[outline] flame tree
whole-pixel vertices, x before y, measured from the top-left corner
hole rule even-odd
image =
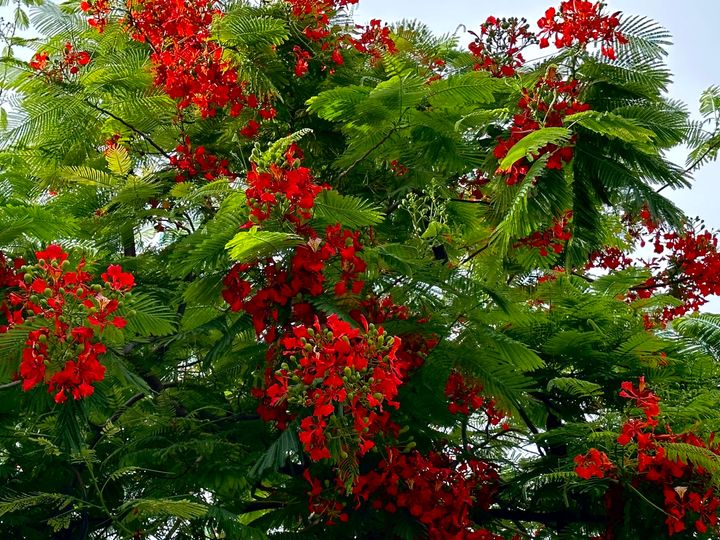
[[[0,152],[0,533],[26,539],[127,539],[364,538],[501,540],[539,538],[715,538],[720,506],[719,392],[720,318],[696,313],[720,287],[718,237],[671,203],[662,191],[689,185],[693,171],[717,156],[720,93],[712,88],[701,96],[702,122],[691,121],[685,106],[668,96],[667,33],[645,17],[614,13],[604,4],[577,0],[550,7],[538,22],[490,17],[466,38],[434,36],[422,23],[352,22],[353,0],[281,0],[222,3],[209,0],[96,0],[61,4],[19,1],[14,24],[5,25]],[[682,144],[691,148],[686,168],[666,160],[665,152]],[[30,24],[41,38],[28,40],[18,34]]]

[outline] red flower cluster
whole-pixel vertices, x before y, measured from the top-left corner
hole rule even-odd
[[[717,233],[706,230],[702,225],[696,227],[691,225],[681,232],[674,231],[665,226],[653,222],[647,209],[642,209],[638,219],[629,218],[629,233],[636,243],[628,248],[628,252],[647,245],[652,246],[655,255],[647,259],[635,259],[618,248],[608,248],[593,255],[587,269],[593,268],[614,269],[631,267],[634,263],[650,270],[653,276],[644,283],[630,290],[627,296],[629,301],[641,298],[650,298],[654,293],[667,291],[683,303],[677,306],[667,306],[657,313],[647,314],[648,326],[653,327],[658,321],[662,325],[689,312],[698,310],[708,302],[708,296],[720,294],[720,252]]]
[[[273,342],[277,333],[275,327],[279,320],[280,309],[292,309],[295,318],[306,323],[313,321],[314,310],[307,302],[308,297],[317,297],[324,292],[325,270],[330,259],[338,256],[340,264],[340,276],[334,287],[335,294],[341,295],[350,290],[357,295],[365,283],[357,277],[366,269],[366,263],[357,255],[362,247],[359,242],[359,232],[349,232],[336,225],[327,227],[325,239],[313,236],[307,243],[296,248],[289,263],[289,269],[285,269],[281,262],[270,260],[262,267],[260,279],[265,284],[253,294],[251,282],[244,278],[248,271],[258,267],[258,263],[235,265],[224,279],[223,297],[234,311],[244,311],[252,316],[256,331],[259,335],[267,329],[265,341]]]
[[[573,215],[572,211],[566,210],[560,218],[553,218],[553,222],[551,227],[543,231],[537,231],[529,236],[518,241],[514,247],[528,247],[538,249],[540,256],[547,257],[550,253],[549,248],[556,254],[562,253],[564,247],[564,243],[572,238],[572,234],[570,228],[570,223]]]
[[[293,46],[293,53],[295,57],[295,63],[294,72],[297,77],[302,77],[309,72],[309,62],[312,58],[312,54],[308,51],[297,45]]]
[[[600,251],[590,254],[589,261],[585,269],[600,268],[604,268],[610,270],[624,269],[628,267],[633,263],[633,259],[629,257],[620,249],[616,247],[608,247]]]
[[[633,401],[634,406],[644,411],[644,418],[630,418],[624,423],[617,441],[622,447],[634,443],[633,451],[637,453],[632,483],[636,490],[646,484],[652,485],[653,492],[662,489],[664,510],[667,516],[665,522],[670,536],[685,530],[687,520],[692,519],[697,532],[704,533],[718,525],[718,512],[720,500],[713,487],[712,475],[700,465],[678,459],[667,458],[666,445],[676,443],[707,449],[716,454],[720,454],[720,447],[713,443],[713,437],[707,443],[692,432],[673,434],[667,426],[664,433],[656,433],[660,411],[660,398],[646,387],[644,377],[640,377],[637,387],[630,382],[623,382],[619,396]],[[575,457],[575,472],[583,479],[618,474],[617,469],[603,452],[593,448],[586,454]],[[625,471],[632,462],[625,457]],[[611,500],[609,512],[613,510]]]
[[[349,516],[345,511],[345,505],[344,501],[339,500],[339,494],[344,493],[346,489],[339,477],[335,477],[335,485],[330,489],[325,489],[322,482],[317,478],[312,477],[310,469],[305,469],[303,476],[310,484],[311,488],[308,494],[308,506],[311,513],[316,516],[322,516],[326,525],[332,526],[338,523],[335,520],[342,522],[348,522]]]
[[[109,20],[110,6],[110,0],[95,0],[91,2],[84,0],[80,4],[81,10],[89,16],[88,24],[96,29],[102,33]]]
[[[667,457],[664,445],[670,443],[681,443],[707,449],[720,454],[720,447],[710,445],[692,433],[672,434],[667,427],[665,434],[657,434],[660,398],[645,387],[644,378],[641,377],[637,389],[631,382],[623,382],[620,396],[634,401],[634,405],[643,410],[646,419],[631,418],[624,425],[617,442],[624,446],[634,441],[637,445],[637,472],[641,479],[663,488],[665,506],[665,510],[668,515],[665,521],[670,535],[683,531],[686,526],[684,519],[690,511],[696,516],[695,527],[698,532],[706,532],[709,527],[716,527],[718,520],[717,511],[720,506],[720,500],[711,487],[711,475],[700,466],[677,459],[672,460]]]
[[[515,75],[517,69],[523,66],[525,62],[522,52],[526,47],[536,42],[536,37],[529,29],[526,19],[511,18],[507,19],[501,19],[491,16],[480,26],[480,34],[470,31],[471,35],[475,36],[474,41],[468,45],[470,52],[477,58],[474,69],[486,71],[497,77],[509,77]]]
[[[177,154],[170,157],[170,163],[180,171],[176,176],[176,182],[183,182],[201,175],[205,179],[209,181],[215,180],[221,176],[232,178],[233,175],[228,168],[229,164],[228,160],[224,159],[220,159],[216,156],[207,152],[204,146],[198,146],[193,150],[189,137],[185,136],[182,143],[177,146],[175,150]]]
[[[445,394],[448,399],[448,409],[453,414],[458,414],[469,415],[480,410],[487,416],[488,424],[495,426],[503,422],[502,429],[508,429],[509,425],[504,421],[507,415],[495,408],[495,401],[481,395],[483,391],[483,387],[480,382],[470,379],[455,369],[448,378],[445,389]]]
[[[365,324],[362,331],[341,320],[333,313],[322,326],[317,319],[313,326],[297,326],[281,340],[283,361],[266,382],[263,397],[269,407],[283,407],[292,416],[301,416],[299,439],[312,460],[331,459],[338,461],[353,456],[364,456],[376,444],[373,440],[378,433],[398,430],[390,421],[386,407],[399,407],[396,398],[407,369],[395,355],[401,343],[398,338],[388,337],[382,327]]]
[[[70,75],[78,74],[80,67],[88,65],[92,56],[86,51],[74,51],[71,43],[67,42],[63,48],[63,55],[61,59],[49,65],[49,54],[45,52],[35,54],[28,65],[34,70],[43,72],[47,77],[57,80],[63,80]]]
[[[392,160],[390,163],[390,169],[394,175],[400,177],[405,176],[409,172],[409,168],[404,165],[397,160]]]
[[[484,171],[477,170],[472,173],[460,177],[458,181],[458,194],[459,198],[481,201],[486,198],[486,193],[481,189],[490,183],[490,179]]]
[[[129,0],[127,4],[128,16],[121,20],[133,40],[149,44],[152,50],[151,57],[155,73],[155,84],[160,87],[172,98],[177,100],[180,110],[196,105],[202,117],[213,117],[220,110],[227,108],[231,116],[237,116],[246,107],[254,108],[258,104],[254,95],[247,95],[244,90],[245,83],[238,80],[237,70],[223,56],[224,49],[216,42],[210,39],[210,28],[214,17],[223,15],[213,0]],[[89,23],[101,32],[107,23],[111,7],[108,0],[97,0],[93,3],[82,2],[81,9],[90,16]]]
[[[303,32],[309,41],[319,43],[322,51],[331,51],[330,60],[336,65],[344,64],[342,49],[343,45],[351,47],[363,54],[369,55],[372,61],[380,60],[383,52],[393,54],[397,51],[395,43],[390,36],[390,29],[387,25],[383,26],[380,20],[374,19],[366,26],[356,25],[357,37],[347,34],[340,34],[332,35],[330,23],[332,18],[340,8],[358,3],[358,0],[286,0],[291,6],[291,14],[300,20],[305,26]],[[309,71],[309,61],[313,56],[311,52],[297,45],[292,49],[295,57],[295,76],[302,77]],[[323,63],[323,70],[328,67]],[[331,67],[330,74],[335,71]]]
[[[502,538],[483,529],[473,529],[469,513],[470,508],[488,509],[492,503],[499,484],[499,474],[490,464],[477,460],[452,462],[447,455],[434,452],[424,455],[417,451],[405,453],[391,446],[387,451],[387,455],[374,470],[359,477],[353,491],[358,503],[369,502],[372,508],[392,513],[404,510],[426,527],[429,540],[501,540]]]
[[[614,46],[615,42],[623,44],[628,41],[619,30],[619,12],[608,16],[602,13],[603,4],[599,2],[592,2],[584,0],[569,0],[561,3],[559,12],[554,8],[550,8],[545,12],[545,16],[539,19],[538,24],[541,30],[539,34],[541,48],[549,47],[549,39],[554,37],[556,47],[560,48],[572,46],[576,44],[584,46],[591,42],[600,42],[602,54],[613,60],[616,56]]]
[[[576,474],[581,478],[585,479],[589,479],[595,476],[599,478],[604,478],[609,471],[613,471],[615,467],[604,452],[600,451],[595,448],[591,448],[585,455],[579,455],[574,458]]]
[[[306,37],[313,41],[320,41],[326,38],[330,35],[330,20],[336,13],[339,9],[348,5],[357,4],[359,0],[285,0],[291,6],[291,12],[294,17],[303,19],[307,24],[304,30]]]
[[[370,56],[372,60],[376,61],[380,59],[383,53],[394,54],[398,51],[396,45],[390,34],[390,28],[386,25],[383,26],[380,20],[376,19],[372,19],[369,25],[365,26],[357,25],[356,29],[359,37],[346,36],[346,40],[359,52]]]
[[[331,37],[330,24],[331,18],[336,14],[337,10],[351,4],[356,4],[359,0],[286,0],[291,8],[291,14],[305,25],[303,31],[308,40],[321,43],[322,51],[332,50],[331,59],[335,64],[340,65],[344,63],[340,47],[341,40],[339,36]],[[309,70],[309,61],[313,56],[311,52],[297,45],[292,49],[295,57],[295,65],[294,72],[297,77],[303,77]]]
[[[273,211],[277,209],[281,214],[275,217],[288,220],[296,224],[306,221],[312,217],[311,211],[316,197],[326,187],[315,183],[310,169],[299,166],[302,153],[298,147],[292,144],[285,154],[285,164],[281,166],[272,163],[267,171],[260,171],[255,163],[247,174],[247,181],[248,187],[246,191],[247,199],[250,210],[250,225],[260,224],[273,216]]]
[[[91,395],[94,391],[92,384],[103,379],[105,369],[98,359],[107,349],[97,338],[109,325],[120,330],[126,326],[126,320],[116,313],[124,296],[134,285],[134,277],[116,265],[111,265],[102,276],[105,284],[90,285],[92,276],[84,270],[85,262],[81,261],[72,269],[67,254],[58,245],[50,245],[45,250],[36,252],[37,264],[24,267],[24,277],[8,284],[16,287],[8,295],[3,309],[9,324],[4,330],[27,323],[33,323],[24,348],[19,374],[23,381],[23,390],[27,391],[43,382],[48,382],[49,391],[55,393],[55,401],[62,404],[70,394],[76,400]]]
[[[558,81],[551,76],[539,80],[532,92],[525,90],[518,104],[521,111],[514,116],[508,138],[500,137],[494,151],[494,156],[501,161],[514,145],[531,133],[545,127],[562,127],[564,118],[569,115],[588,110],[590,106],[577,100],[579,93],[578,80]],[[562,147],[552,144],[548,144],[537,151],[533,158],[537,159],[541,156],[548,154],[547,168],[560,170],[573,159],[573,149],[571,145]],[[532,165],[527,158],[522,158],[505,170],[498,169],[497,173],[506,175],[506,183],[511,186],[522,181]]]

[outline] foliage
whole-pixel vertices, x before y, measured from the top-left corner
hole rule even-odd
[[[466,50],[456,37],[436,37],[420,22],[354,24],[347,9],[358,0],[276,0],[259,2],[85,1],[59,5],[28,0],[17,5],[16,26],[1,29],[5,46],[0,127],[0,529],[4,536],[31,539],[455,538],[460,539],[716,537],[720,452],[712,434],[720,428],[720,317],[696,312],[720,287],[718,236],[687,219],[661,191],[688,185],[693,170],[718,156],[720,91],[712,87],[700,99],[704,122],[692,122],[684,106],[668,97],[667,32],[645,17],[610,14],[597,2],[566,2],[546,12],[537,29],[522,19],[487,18]],[[687,170],[666,159],[669,148],[691,147]],[[553,54],[531,63],[525,57],[536,43]],[[15,32],[30,23],[40,38],[27,41]],[[656,249],[654,258],[632,255],[644,243]],[[23,45],[34,48],[30,62],[19,59]]]

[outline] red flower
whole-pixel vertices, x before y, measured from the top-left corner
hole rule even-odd
[[[56,262],[61,263],[67,260],[68,256],[59,245],[51,244],[44,250],[36,252],[36,256],[38,260],[43,260],[47,262]]]
[[[132,289],[136,283],[133,275],[127,272],[123,272],[121,266],[117,265],[109,265],[106,272],[101,274],[102,279],[108,283],[112,289],[119,291],[128,291]]]
[[[575,471],[580,478],[589,479],[593,477],[604,478],[607,472],[614,470],[614,466],[605,453],[592,447],[585,455],[578,455],[573,459],[576,464]]]

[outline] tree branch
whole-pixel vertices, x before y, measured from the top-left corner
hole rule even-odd
[[[17,386],[21,384],[21,382],[22,381],[18,380],[6,384],[0,385],[0,390],[4,390]]]
[[[136,128],[121,118],[86,99],[84,101],[87,105],[101,113],[106,115],[122,124],[143,138],[147,143],[158,151],[162,155],[168,159],[170,159],[170,155],[148,135],[142,131]]]

